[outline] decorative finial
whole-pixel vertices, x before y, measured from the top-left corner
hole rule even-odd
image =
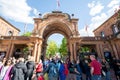
[[[74,15],[74,14],[71,15],[73,19]]]
[[[41,18],[42,14],[40,12],[39,14],[39,18]]]

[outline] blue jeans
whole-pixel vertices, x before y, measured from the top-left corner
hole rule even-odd
[[[81,75],[76,75],[76,80],[81,80]]]
[[[101,77],[101,75],[93,75],[92,78],[92,80],[102,80]]]
[[[110,71],[109,71],[107,72],[106,73],[105,80],[110,80]]]

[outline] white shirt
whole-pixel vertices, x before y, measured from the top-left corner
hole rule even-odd
[[[8,70],[9,66],[3,66],[0,73],[0,80],[2,80],[3,79],[5,75],[7,70]]]

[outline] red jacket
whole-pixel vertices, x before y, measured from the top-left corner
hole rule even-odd
[[[42,72],[43,70],[43,66],[41,62],[39,65],[38,63],[38,66],[36,68],[36,72]]]

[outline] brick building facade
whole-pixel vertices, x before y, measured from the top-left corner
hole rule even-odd
[[[20,31],[19,29],[14,26],[10,23],[0,16],[0,36],[9,36],[13,35],[14,36],[18,36],[18,35]]]
[[[39,61],[40,56],[45,56],[45,51],[47,46],[46,42],[49,36],[52,34],[56,33],[56,32],[61,34],[65,36],[67,40],[68,54],[69,55],[71,60],[76,59],[79,54],[78,55],[78,51],[80,51],[80,48],[86,46],[90,48],[90,52],[97,52],[95,53],[99,56],[97,57],[104,58],[109,56],[107,55],[111,55],[111,57],[114,57],[118,59],[120,58],[120,33],[119,35],[120,29],[120,22],[117,15],[115,14],[112,16],[96,29],[93,31],[95,35],[94,37],[80,37],[79,33],[78,32],[78,19],[74,18],[71,18],[71,16],[69,14],[63,13],[60,11],[54,11],[51,13],[49,13],[45,14],[42,18],[34,18],[34,29],[31,37],[17,36],[16,36],[19,31],[18,29],[17,29],[11,25],[9,23],[2,18],[2,20],[0,24],[1,26],[4,20],[5,25],[9,25],[10,29],[15,28],[13,31],[17,33],[12,36],[12,38],[6,33],[10,31],[7,29],[4,29],[4,33],[6,36],[2,36],[2,38],[0,40],[0,46],[4,46],[3,50],[6,51],[6,57],[12,56],[14,52],[16,52],[17,49],[19,49],[22,51],[23,48],[27,46],[30,48],[31,52],[31,54],[35,57],[35,61]],[[118,12],[117,14],[120,12],[118,10]],[[8,28],[7,26],[4,27]],[[16,31],[14,30],[16,29]],[[10,30],[11,32],[12,30]],[[3,35],[2,33],[1,35]],[[1,27],[0,28],[1,30]],[[12,28],[11,27],[12,26]]]

